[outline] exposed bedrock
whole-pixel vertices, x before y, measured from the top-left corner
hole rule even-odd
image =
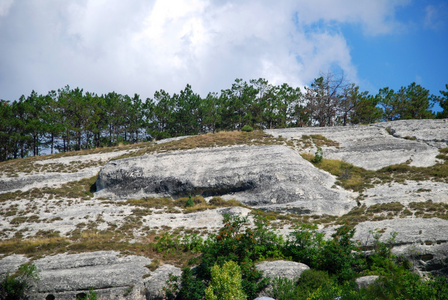
[[[178,197],[192,195],[215,196],[221,196],[227,199],[236,199],[248,205],[274,210],[277,208],[298,213],[342,214],[347,212],[356,205],[353,194],[333,187],[335,179],[332,175],[315,168],[295,151],[287,147],[276,145],[272,146],[239,146],[209,149],[200,149],[149,155],[113,161],[109,163],[101,169],[96,183],[97,191],[96,196],[108,196],[116,199],[139,198],[148,196],[159,197]]]
[[[394,137],[410,139],[409,138],[427,142],[436,146],[443,147],[447,147],[448,137],[448,119],[436,119],[434,120],[425,119],[421,120],[401,120],[389,122],[379,123],[375,124],[381,127],[386,128],[390,128],[389,130]]]
[[[164,265],[151,272],[144,266],[150,264],[151,259],[136,255],[125,256],[115,251],[98,251],[89,253],[71,254],[60,254],[46,257],[33,261],[39,273],[39,280],[32,282],[32,287],[29,294],[31,300],[50,299],[52,295],[56,299],[71,300],[78,296],[88,295],[90,288],[95,291],[99,299],[133,299],[137,300],[150,299],[163,299],[164,294],[163,290],[170,273],[174,275],[180,275],[182,270],[171,265]],[[13,255],[0,260],[0,274],[1,279],[7,272],[13,273],[17,270],[18,266],[28,261],[23,255]]]
[[[379,123],[371,125],[344,126],[332,127],[313,127],[293,128],[266,130],[266,132],[276,137],[280,136],[290,139],[299,139],[304,135],[322,135],[329,139],[339,142],[341,147],[324,147],[324,158],[343,160],[357,166],[372,170],[376,170],[390,165],[408,162],[411,166],[427,167],[435,164],[439,148],[446,147],[448,139],[448,120],[408,120]]]
[[[380,241],[393,246],[392,251],[395,255],[402,255],[412,262],[416,271],[430,272],[436,274],[448,275],[448,220],[436,218],[401,218],[396,219],[377,221],[367,221],[356,225],[356,231],[353,239],[360,241],[363,246],[371,247],[375,244],[374,234],[381,231]],[[329,227],[324,230],[327,236],[331,236],[335,227]],[[396,236],[392,239],[392,236],[395,232]]]

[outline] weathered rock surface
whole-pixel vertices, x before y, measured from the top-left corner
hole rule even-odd
[[[30,260],[23,255],[9,255],[11,256],[7,256],[0,259],[0,279],[4,277],[7,273],[12,274],[16,271],[18,270],[19,266],[23,265],[29,261]]]
[[[378,123],[375,125],[385,128],[389,128],[394,137],[403,138],[414,138],[420,141],[423,141],[435,146],[440,147],[446,147],[448,140],[448,119],[438,119],[436,120],[401,120],[390,122]]]
[[[417,269],[424,271],[443,274],[448,274],[448,220],[436,218],[401,218],[381,221],[369,221],[361,223],[356,226],[356,231],[354,236],[354,240],[359,240],[363,246],[372,246],[375,241],[373,237],[374,232],[382,231],[382,235],[380,241],[393,246],[393,253],[397,255],[403,255],[412,261]],[[396,237],[391,241],[392,233],[396,233]],[[327,236],[331,235],[330,231],[327,231]]]
[[[35,169],[38,170],[47,166],[55,166],[53,165],[64,166],[61,168],[71,169],[64,172],[45,171],[40,172],[24,173],[18,173],[19,176],[8,177],[3,175],[3,177],[0,171],[0,193],[18,191],[16,190],[26,191],[33,188],[52,187],[57,187],[68,182],[77,181],[85,178],[89,178],[98,174],[102,164],[104,164],[111,159],[130,152],[130,150],[123,151],[109,152],[100,154],[80,155],[68,156],[59,158],[47,159],[34,162]],[[94,166],[87,167],[89,164]]]
[[[237,146],[213,149],[203,149],[165,153],[125,159],[111,162],[104,166],[99,174],[97,182],[97,196],[107,196],[121,199],[126,198],[152,196],[159,197],[163,196],[176,197],[199,194],[206,196],[212,196],[217,195],[236,199],[251,206],[272,206],[281,205],[283,210],[293,210],[299,213],[314,213],[341,214],[350,210],[355,204],[351,193],[337,189],[331,188],[336,178],[315,168],[292,149],[284,146]]]
[[[180,276],[182,273],[180,268],[175,267],[171,265],[163,265],[157,269],[153,272],[151,272],[151,276],[144,280],[144,291],[147,299],[152,299],[156,300],[161,299],[159,300],[165,299],[165,294],[162,288],[165,286],[170,277],[170,274],[176,276]]]
[[[52,187],[57,187],[68,182],[74,181],[78,181],[85,178],[89,178],[95,176],[101,168],[97,167],[93,168],[84,169],[78,172],[72,173],[55,173],[43,174],[25,175],[18,178],[6,178],[0,179],[0,192],[12,192],[20,190],[25,191],[29,190],[33,188]]]
[[[1,199],[0,204],[0,239],[5,240],[21,236],[24,240],[39,236],[39,232],[58,231],[61,236],[68,237],[77,229],[86,229],[90,226],[99,231],[119,228],[134,217],[137,221],[129,236],[130,242],[145,238],[148,232],[172,232],[177,228],[206,234],[217,231],[222,225],[222,215],[226,213],[248,215],[251,209],[239,207],[222,208],[186,214],[175,210],[153,208],[138,216],[135,211],[141,207],[125,204],[120,199],[149,196],[185,196],[189,194],[219,195],[226,199],[234,199],[263,210],[298,213],[342,215],[356,205],[356,194],[332,187],[336,179],[304,160],[298,153],[285,146],[239,146],[171,152],[111,162],[103,168],[98,180],[99,192],[91,200],[44,196],[33,199]],[[170,272],[180,275],[180,269],[165,264],[153,272],[144,267],[152,259],[135,256],[123,256],[116,252],[102,251],[89,253],[52,255],[33,261],[41,271],[41,280],[34,288],[33,299],[43,299],[50,294],[57,295],[56,299],[69,299],[93,286],[102,299],[160,299],[162,285]],[[340,147],[324,147],[324,157],[344,160],[355,165],[375,170],[388,165],[406,162],[416,166],[429,166],[435,163],[439,148],[447,147],[448,135],[448,120],[412,120],[380,123],[367,126],[355,126],[324,128],[303,128],[271,130],[266,132],[286,138],[299,138],[303,135],[320,134],[340,143]],[[384,231],[381,241],[387,241],[391,232],[397,232],[393,253],[407,256],[418,270],[448,274],[448,220],[433,218],[419,218],[409,215],[403,218],[357,224],[355,237],[368,247],[373,243],[372,231],[376,229]],[[14,175],[0,169],[0,193],[59,185],[96,175],[106,161],[127,151],[100,154],[56,158],[33,162],[37,168],[30,173],[19,172]],[[364,199],[360,202],[368,206],[393,202],[399,202],[406,206],[413,202],[448,203],[448,183],[409,180],[404,183],[393,183],[377,185],[364,191]],[[30,260],[22,255],[11,255],[0,259],[0,278]],[[291,228],[286,226],[277,230],[286,236]],[[55,172],[57,165],[67,166],[67,171]],[[287,268],[281,276],[288,276],[292,262],[287,262]],[[330,237],[332,228],[323,229]],[[98,196],[111,196],[111,201]]]
[[[136,256],[120,256],[120,252],[108,251],[101,251],[97,252],[74,254],[61,254],[47,257],[33,261],[40,273],[40,278],[33,289],[33,295],[32,299],[41,299],[50,294],[56,296],[56,299],[72,299],[81,292],[88,293],[89,288],[94,288],[99,296],[104,299],[144,299],[145,297],[139,292],[133,291],[133,287],[144,279],[142,277],[150,272],[145,266],[152,262],[148,258]],[[130,298],[131,293],[135,295]]]
[[[436,203],[448,203],[448,184],[443,182],[421,181],[413,181],[409,180],[404,183],[394,183],[377,185],[372,188],[370,188],[363,192],[366,198],[362,203],[368,206],[375,204],[381,204],[394,202],[398,202],[404,205],[414,202],[423,202],[430,201]]]
[[[178,276],[182,273],[179,268],[169,265],[163,265],[151,273],[145,266],[152,262],[148,258],[137,256],[122,256],[119,252],[109,251],[100,251],[91,253],[71,254],[62,254],[50,256],[33,261],[39,272],[40,280],[34,282],[30,294],[32,299],[44,299],[49,295],[53,295],[57,299],[74,299],[76,295],[83,293],[87,294],[90,288],[94,289],[99,299],[163,299],[164,293],[163,289],[170,274]],[[11,255],[0,260],[0,279],[7,273],[14,273],[20,265],[30,261],[22,255]]]
[[[267,277],[273,279],[278,278],[285,278],[289,279],[293,281],[297,281],[305,270],[310,269],[306,264],[290,261],[278,260],[276,261],[264,261],[256,264],[256,269],[263,272],[263,277]],[[258,296],[271,296],[272,285],[271,283],[260,292]]]
[[[426,167],[436,164],[436,157],[439,148],[447,143],[439,143],[436,145],[429,145],[425,141],[405,139],[391,133],[399,131],[405,134],[408,133],[402,129],[415,120],[400,123],[394,122],[388,122],[369,125],[348,126],[340,127],[308,127],[266,130],[266,132],[276,137],[281,136],[288,139],[299,139],[304,135],[322,135],[329,139],[336,141],[340,143],[340,147],[324,147],[324,157],[334,159],[342,160],[357,166],[372,170],[376,170],[390,165],[408,162],[413,166]],[[445,122],[431,123],[431,128],[421,127],[413,126],[412,136],[416,135],[421,136],[432,133],[439,138],[444,135],[447,140],[448,130]],[[397,131],[394,131],[395,126],[397,126]]]
[[[272,279],[277,277],[290,279],[291,280],[297,280],[304,270],[311,269],[306,264],[290,261],[278,260],[276,261],[266,261],[256,264],[256,268],[260,271],[263,271],[263,276],[266,277],[272,278]]]
[[[371,275],[369,276],[365,276],[357,278],[355,281],[358,287],[358,289],[366,288],[374,283],[379,277],[380,276],[375,275]]]

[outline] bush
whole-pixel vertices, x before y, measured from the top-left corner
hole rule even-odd
[[[283,278],[277,277],[273,279],[272,285],[272,289],[273,290],[269,291],[269,296],[277,300],[284,300],[297,299],[296,295],[296,286],[295,282],[287,278]]]
[[[270,228],[268,220],[259,215],[255,215],[255,226],[249,227],[247,218],[224,215],[224,225],[217,235],[210,235],[206,241],[193,237],[184,238],[185,249],[193,248],[202,253],[201,257],[197,258],[199,264],[194,271],[188,268],[183,269],[181,283],[170,281],[167,290],[168,299],[204,299],[207,288],[207,299],[225,299],[223,285],[233,282],[232,286],[242,290],[249,299],[254,299],[266,286],[269,279],[262,279],[262,273],[255,268],[255,262],[260,260],[284,258],[308,264],[312,269],[303,272],[297,283],[290,280],[278,278],[273,281],[272,296],[278,300],[285,299],[437,299],[448,299],[448,281],[444,278],[424,280],[411,272],[409,262],[391,254],[391,247],[394,242],[395,234],[385,243],[380,242],[381,231],[372,232],[375,241],[373,252],[369,255],[361,255],[357,246],[352,240],[355,230],[347,225],[338,227],[330,240],[324,240],[324,234],[318,232],[316,226],[302,225],[294,231],[286,242]],[[366,289],[357,290],[353,279],[370,274],[381,275],[377,285],[373,285]]]
[[[241,131],[246,132],[251,132],[253,131],[253,127],[252,127],[248,125],[244,125],[241,129]]]
[[[35,280],[39,280],[38,272],[36,267],[32,264],[26,264],[21,266],[20,266],[18,271],[13,275],[7,274],[5,278],[0,282],[0,299],[10,300],[14,300],[27,299],[26,293],[31,286],[31,282]]]
[[[205,292],[205,300],[225,300],[229,299],[240,300],[244,300],[248,298],[244,293],[242,287],[242,283],[241,270],[237,263],[233,261],[229,261],[225,263],[221,269],[216,263],[211,269],[211,282]]]
[[[194,205],[194,203],[191,197],[191,195],[190,195],[185,205],[185,207],[193,207]]]
[[[321,162],[323,158],[323,151],[321,147],[317,147],[317,149],[314,157],[311,162],[316,164]]]

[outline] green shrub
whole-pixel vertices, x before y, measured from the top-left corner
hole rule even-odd
[[[97,295],[93,288],[90,288],[88,293],[87,294],[83,293],[80,293],[80,294],[76,296],[76,300],[97,300]]]
[[[211,268],[211,282],[205,291],[205,300],[226,300],[230,299],[237,300],[244,300],[248,298],[244,293],[242,287],[242,283],[241,270],[237,263],[233,261],[228,261],[221,267],[216,264]]]
[[[310,293],[315,290],[316,290],[325,284],[333,283],[333,282],[328,273],[329,272],[311,269],[308,269],[308,270],[303,271],[298,281],[297,287],[301,290]]]
[[[296,283],[292,280],[285,278],[284,278],[277,277],[272,280],[272,290],[269,291],[269,296],[277,300],[284,300],[297,299],[296,294]]]
[[[187,249],[194,248],[203,254],[194,262],[197,266],[194,271],[188,268],[183,269],[181,282],[173,281],[168,283],[167,299],[204,299],[208,284],[207,299],[226,299],[221,293],[223,284],[216,282],[228,282],[236,279],[228,274],[235,274],[221,266],[234,265],[233,269],[239,269],[241,281],[241,288],[249,300],[255,298],[261,290],[265,288],[269,279],[262,279],[262,273],[255,268],[255,262],[259,260],[284,258],[308,264],[312,269],[303,272],[297,283],[290,280],[278,278],[273,280],[272,296],[277,299],[415,299],[448,299],[448,283],[446,279],[440,278],[424,280],[411,272],[410,263],[403,258],[392,255],[391,248],[396,234],[394,232],[388,242],[379,242],[383,231],[372,231],[374,242],[373,252],[368,255],[361,254],[357,244],[352,241],[355,230],[347,225],[340,226],[328,241],[324,239],[324,234],[317,232],[317,226],[303,225],[296,228],[287,241],[273,231],[267,219],[260,214],[255,216],[255,226],[248,227],[248,218],[224,215],[224,225],[216,235],[210,235],[206,241],[194,238],[185,238],[179,249]],[[354,282],[355,278],[372,274],[380,275],[379,284],[358,291]],[[162,244],[163,248],[177,247],[167,238]],[[239,283],[233,285],[239,288]],[[182,242],[175,241],[176,245]]]
[[[205,295],[205,285],[201,278],[196,277],[191,269],[187,267],[182,270],[181,285],[177,299],[186,300],[202,300]]]
[[[321,162],[323,158],[323,152],[322,148],[318,146],[314,157],[311,162],[316,164]]]
[[[325,243],[324,238],[324,234],[317,232],[317,225],[312,225],[302,224],[295,229],[291,234],[284,248],[285,256],[290,257],[295,261],[299,261],[312,267],[318,267],[322,258],[322,249]]]
[[[191,195],[190,195],[185,205],[185,207],[193,207],[194,205],[194,203],[191,197]]]
[[[244,125],[241,129],[241,131],[246,132],[251,132],[253,131],[253,127],[252,127],[248,125]]]
[[[331,274],[335,274],[340,282],[354,278],[361,269],[362,267],[362,263],[358,248],[352,240],[355,230],[347,225],[344,225],[336,229],[336,233],[332,234],[332,239],[325,244],[322,250],[322,264],[319,268],[327,271]]]
[[[18,271],[13,275],[7,274],[5,278],[0,282],[0,299],[10,300],[14,300],[27,299],[26,292],[30,289],[32,281],[39,280],[38,272],[36,266],[32,264],[26,264],[19,267]]]

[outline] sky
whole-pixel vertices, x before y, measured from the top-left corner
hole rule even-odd
[[[16,100],[22,95],[29,95],[33,89],[41,95],[68,85],[99,94],[115,92],[132,96],[136,93],[143,99],[152,98],[155,91],[162,89],[172,94],[184,89],[189,83],[194,91],[204,97],[210,92],[219,92],[230,87],[237,77],[246,80],[264,78],[274,85],[285,83],[295,87],[310,85],[313,79],[329,72],[343,73],[347,80],[360,86],[361,90],[376,94],[380,88],[389,87],[396,90],[413,82],[421,85],[437,96],[448,82],[448,1],[437,0],[184,0],[0,0],[0,99]]]

